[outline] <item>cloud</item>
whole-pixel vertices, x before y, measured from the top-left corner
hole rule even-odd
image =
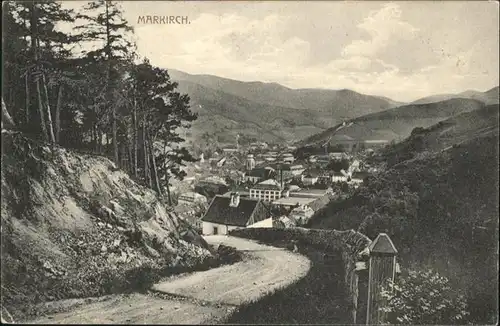
[[[401,20],[401,16],[402,12],[398,4],[391,3],[385,5],[379,10],[373,11],[357,26],[369,34],[370,40],[355,40],[343,49],[342,55],[346,57],[355,56],[374,57],[391,42],[396,42],[402,39],[410,39],[414,37],[418,29],[408,23]]]
[[[252,19],[238,14],[225,14],[219,15],[204,13],[187,25],[167,25],[163,26],[147,25],[137,28],[137,33],[141,34],[138,44],[139,50],[146,56],[150,58],[153,63],[191,72],[202,69],[204,73],[229,73],[233,75],[250,73],[247,77],[254,77],[258,79],[259,71],[265,71],[274,77],[283,68],[300,65],[308,57],[310,50],[309,42],[295,36],[285,38],[282,34],[288,24],[292,22],[290,18],[272,14],[260,19]],[[157,51],[160,46],[162,51]]]
[[[293,88],[349,88],[363,93],[388,96],[397,100],[408,101],[435,93],[459,92],[469,88],[486,90],[498,82],[498,11],[486,5],[449,2],[403,2],[381,5],[376,2],[314,2],[310,3],[278,2],[206,2],[123,2],[126,16],[135,28],[139,55],[148,57],[153,64],[197,74],[210,74],[247,81],[262,81],[277,82]],[[137,15],[166,14],[189,15],[191,25],[137,25]]]

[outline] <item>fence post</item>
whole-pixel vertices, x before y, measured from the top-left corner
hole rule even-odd
[[[380,301],[380,295],[379,297],[380,287],[389,279],[394,281],[396,269],[396,261],[397,251],[392,241],[386,233],[380,233],[372,243],[368,247],[370,254],[369,263],[368,296],[366,322],[367,325],[382,324],[385,315],[379,311]]]

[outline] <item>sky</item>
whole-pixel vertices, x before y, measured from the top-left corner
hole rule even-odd
[[[139,55],[149,58],[152,64],[165,68],[171,68],[194,74],[210,74],[243,81],[275,82],[291,88],[310,88],[351,89],[361,93],[388,97],[395,100],[408,102],[428,95],[460,92],[471,89],[485,91],[499,84],[499,4],[495,1],[442,1],[354,2],[327,1],[309,2],[289,1],[271,2],[221,1],[196,2],[146,1],[120,1],[124,16],[135,29],[134,37]],[[187,16],[190,24],[146,24],[137,22],[139,17],[148,15],[169,16]],[[63,2],[64,7],[80,8],[84,2]]]

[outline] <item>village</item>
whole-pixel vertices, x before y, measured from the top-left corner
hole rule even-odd
[[[342,198],[350,189],[357,188],[365,178],[378,170],[367,164],[366,158],[373,155],[374,149],[370,144],[360,144],[331,138],[321,154],[308,154],[300,153],[295,146],[284,144],[268,144],[264,142],[257,142],[241,145],[236,137],[234,144],[229,144],[214,152],[209,159],[205,159],[203,153],[194,165],[186,168],[187,177],[172,187],[177,194],[177,204],[175,208],[179,215],[196,227],[200,234],[207,235],[226,234],[233,229],[272,227],[284,228],[307,225],[314,213],[324,207],[332,200]]]

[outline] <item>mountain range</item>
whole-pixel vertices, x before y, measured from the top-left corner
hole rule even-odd
[[[461,113],[473,111],[484,107],[485,103],[477,100],[469,99],[456,98],[448,100],[434,103],[422,104],[410,104],[387,110],[358,117],[348,121],[347,127],[338,130],[341,124],[332,127],[322,132],[309,137],[299,142],[297,145],[319,147],[333,137],[338,139],[343,137],[348,139],[371,140],[399,140],[408,137],[412,130],[417,127],[421,127],[426,128],[440,121]]]
[[[267,141],[296,141],[322,131],[335,124],[347,119],[351,119],[365,114],[378,112],[401,105],[401,103],[382,97],[361,94],[350,90],[306,89],[291,89],[275,83],[253,82],[245,82],[209,75],[193,75],[169,68],[170,77],[179,84],[178,88],[181,92],[189,94],[193,111],[198,112],[199,118],[194,124],[191,132],[194,139],[205,133],[216,134],[230,142],[238,134],[243,134]]]
[[[424,104],[438,102],[454,98],[459,98],[474,99],[483,102],[488,105],[493,104],[499,103],[499,87],[497,86],[485,92],[482,92],[474,90],[469,90],[456,94],[442,94],[434,95],[422,98],[415,101],[410,104]]]
[[[370,140],[396,140],[406,138],[415,127],[428,127],[440,121],[460,113],[474,111],[487,105],[499,103],[498,86],[484,92],[470,90],[461,93],[436,95],[422,98],[411,103],[398,102],[385,97],[362,94],[348,89],[337,90],[313,88],[303,89],[292,89],[279,84],[256,81],[250,82],[241,81],[210,75],[195,75],[172,69],[168,69],[171,79],[177,82],[179,91],[190,96],[192,110],[199,114],[187,136],[188,141],[194,142],[208,135],[214,137],[220,143],[234,143],[237,135],[243,135],[263,141],[296,143],[300,146],[309,145],[318,145],[333,136]],[[348,122],[350,127],[334,132],[343,122]]]

